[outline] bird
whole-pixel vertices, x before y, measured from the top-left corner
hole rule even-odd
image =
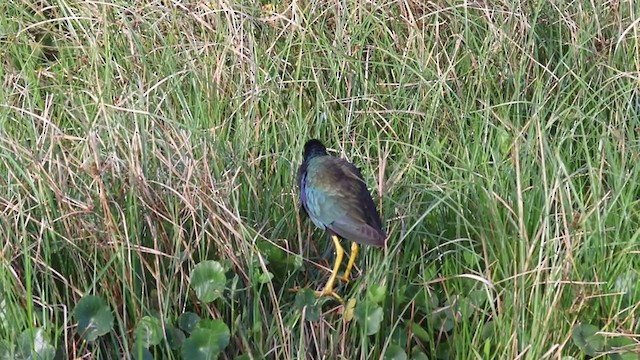
[[[359,252],[360,245],[365,245],[377,247],[386,247],[387,235],[382,228],[382,222],[370,193],[360,171],[356,166],[345,159],[329,155],[323,143],[317,139],[310,139],[305,143],[303,153],[303,160],[298,170],[298,179],[300,208],[302,213],[309,217],[316,227],[327,232],[331,239],[335,248],[336,256],[332,272],[322,291],[316,291],[316,297],[332,296],[342,303],[342,299],[334,290],[334,285],[344,254],[344,250],[340,243],[340,238],[351,241],[351,252],[342,280],[348,282],[350,277],[350,273]]]

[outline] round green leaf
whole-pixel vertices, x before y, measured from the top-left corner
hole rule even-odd
[[[302,268],[304,264],[303,260],[305,259],[300,255],[295,255],[294,257],[293,255],[293,259],[291,262],[293,265],[295,270]]]
[[[384,355],[384,359],[387,360],[407,360],[407,356],[403,348],[397,345],[393,344],[394,345],[389,346],[386,351]]]
[[[267,260],[267,264],[274,263],[278,264],[279,263],[283,263],[287,257],[287,253],[281,248],[275,244],[269,241],[256,241],[256,246],[259,250],[265,260]]]
[[[153,360],[154,358],[153,356],[147,347],[145,347],[143,343],[136,341],[135,340],[132,351],[133,359],[136,360]]]
[[[635,351],[631,352],[624,352],[608,353],[607,355],[607,359],[616,360],[638,360],[638,354],[636,349]]]
[[[454,328],[455,324],[455,315],[452,309],[449,306],[449,308],[430,314],[429,317],[433,324],[442,332],[449,332]]]
[[[191,275],[190,285],[195,290],[197,298],[204,303],[209,303],[221,297],[225,288],[226,278],[224,269],[219,262],[211,260],[207,260],[196,265]]]
[[[296,295],[294,305],[299,311],[304,312],[306,321],[318,321],[320,317],[320,308],[316,304],[316,296],[313,290],[309,289],[301,289]]]
[[[228,346],[230,339],[230,331],[227,325],[221,320],[202,320],[198,323],[197,328],[206,329],[212,332],[220,349],[221,351]]]
[[[637,344],[630,338],[623,336],[617,336],[611,338],[607,341],[607,345],[611,347],[613,351],[614,350],[626,350],[633,349],[633,346]]]
[[[162,325],[159,319],[154,317],[148,316],[144,316],[139,322],[136,327],[134,332],[135,336],[135,341],[140,343],[146,348],[160,344],[163,338],[163,332]]]
[[[165,335],[167,339],[168,346],[172,349],[179,349],[183,344],[186,338],[184,332],[178,328],[170,326],[166,328]]]
[[[469,251],[465,251],[464,253],[463,251],[463,258],[466,266],[471,268],[476,267],[480,260],[480,256],[477,253]]]
[[[261,272],[259,276],[258,277],[258,281],[260,284],[264,284],[268,283],[272,280],[274,276],[271,272],[267,271],[268,272]]]
[[[442,359],[442,360],[454,358],[452,353],[451,346],[449,342],[442,342],[437,346],[435,355],[436,359]]]
[[[456,309],[460,315],[463,320],[469,319],[473,314],[474,312],[474,307],[471,301],[464,297],[458,297],[457,301],[456,302]]]
[[[77,333],[84,339],[88,341],[94,341],[100,336],[107,334],[113,327],[114,318],[110,309],[102,298],[94,295],[87,295],[80,299],[74,310],[74,319],[78,322]]]
[[[486,341],[492,337],[494,333],[494,322],[491,320],[485,323],[482,328],[482,339]]]
[[[608,339],[607,344],[607,350],[608,352],[607,357],[613,360],[638,360],[637,346],[636,342],[629,338],[622,336],[618,336]]]
[[[208,360],[217,359],[219,354],[228,344],[230,335],[228,329],[224,323],[218,320],[210,321],[201,321],[197,327],[185,341],[182,347],[181,353],[185,359],[200,360]],[[212,323],[217,321],[220,323]]]
[[[200,317],[196,314],[192,312],[184,312],[186,313],[181,314],[178,320],[178,326],[183,330],[188,333],[190,333],[195,329],[198,322],[200,321]]]
[[[391,343],[396,344],[407,344],[408,342],[408,337],[410,333],[404,328],[400,326],[394,326],[392,332],[390,336],[391,340]]]
[[[429,360],[429,359],[426,354],[418,349],[414,349],[412,352],[411,356],[411,360]]]
[[[409,321],[408,324],[409,329],[408,330],[412,332],[414,336],[415,336],[421,340],[426,343],[428,343],[432,340],[433,336],[426,331],[422,326],[415,322]]]
[[[415,301],[416,305],[420,306],[423,311],[428,314],[438,307],[440,301],[437,295],[434,291],[429,291],[426,289],[419,289],[415,296]]]
[[[371,306],[366,303],[357,306],[354,314],[358,322],[365,328],[367,335],[372,335],[377,333],[380,329],[380,325],[383,319],[383,310],[380,306],[376,305]]]
[[[596,334],[599,330],[599,328],[593,325],[589,324],[579,324],[574,327],[572,335],[572,339],[577,347],[586,354],[590,356],[595,356],[604,349],[604,337]]]
[[[386,296],[386,287],[383,285],[371,284],[368,288],[366,293],[367,295],[367,301],[371,302],[373,304],[379,304],[383,302]]]
[[[474,307],[478,308],[482,308],[485,304],[487,302],[488,298],[487,290],[483,289],[478,289],[480,290],[474,290],[469,293],[467,297],[467,298]]]

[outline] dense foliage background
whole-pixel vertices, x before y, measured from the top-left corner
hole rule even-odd
[[[298,0],[260,3],[253,1],[151,1],[25,0],[0,3],[0,230],[0,358],[68,356],[72,358],[136,358],[314,359],[471,359],[533,359],[600,356],[635,359],[639,350],[640,176],[640,3],[633,1],[416,1]],[[299,214],[295,177],[304,142],[311,137],[322,138],[335,155],[348,158],[361,168],[380,208],[390,238],[387,250],[366,248],[358,259],[359,277],[337,289],[347,303],[314,296],[303,288],[320,289],[334,258],[330,240]]]

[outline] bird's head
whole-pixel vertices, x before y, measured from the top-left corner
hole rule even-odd
[[[328,155],[326,151],[326,147],[324,146],[320,140],[315,139],[311,139],[306,142],[304,146],[304,150],[303,155],[305,161],[317,156],[321,156]]]

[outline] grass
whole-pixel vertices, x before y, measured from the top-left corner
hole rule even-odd
[[[373,359],[405,353],[416,358],[535,359],[590,356],[572,335],[579,324],[595,325],[605,339],[628,338],[628,350],[639,352],[640,184],[639,5],[634,2],[458,1],[274,1],[272,14],[255,1],[166,1],[116,2],[25,0],[0,4],[4,16],[0,20],[0,205],[0,346],[10,359],[24,330],[44,329],[46,340],[70,358],[130,358],[135,327],[145,315],[156,316],[169,326],[187,311],[228,324],[232,337],[221,358],[272,358]],[[363,171],[381,211],[390,239],[387,251],[366,248],[358,259],[359,277],[337,290],[346,298],[382,310],[375,334],[361,316],[350,321],[348,309],[328,298],[318,301],[319,319],[307,322],[291,287],[321,288],[333,258],[330,240],[299,215],[295,178],[304,142],[311,137],[321,138],[335,154],[353,160]],[[114,314],[114,329],[92,343],[78,336],[72,309],[87,294],[102,296]],[[228,279],[223,297],[207,305],[199,301],[188,283],[195,264],[214,259],[224,265]],[[165,343],[151,348],[155,358],[179,358]]]

